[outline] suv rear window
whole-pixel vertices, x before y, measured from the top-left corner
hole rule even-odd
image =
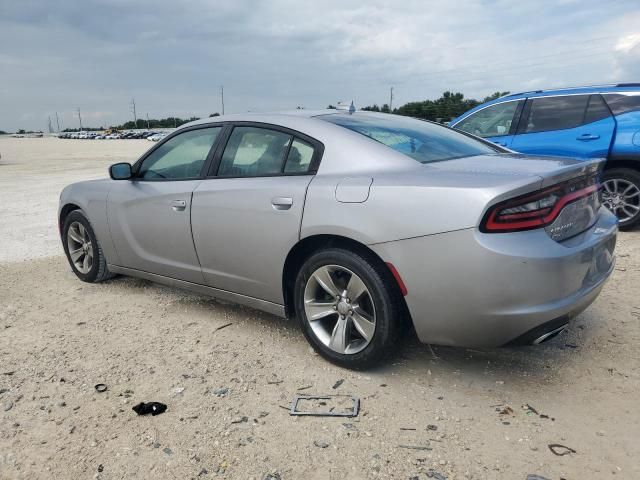
[[[366,136],[416,160],[422,163],[426,163],[470,156],[501,153],[503,150],[469,136],[446,127],[428,122],[400,116],[380,114],[362,114],[356,113],[351,115],[335,114],[324,115],[316,117],[320,119],[343,127]]]
[[[640,110],[640,94],[627,95],[617,94],[604,94],[604,98],[611,109],[614,115],[619,115],[627,112]]]

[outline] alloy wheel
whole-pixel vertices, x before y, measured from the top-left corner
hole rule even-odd
[[[602,195],[603,204],[617,216],[620,222],[625,222],[630,220],[640,212],[640,188],[633,183],[627,180],[619,178],[613,178],[604,181]]]
[[[340,354],[355,354],[367,347],[373,338],[376,326],[376,315],[371,294],[360,277],[348,269],[337,265],[325,265],[315,270],[307,281],[304,292],[304,304],[306,319],[316,336],[325,346]]]
[[[76,269],[81,273],[85,275],[89,273],[93,265],[94,254],[93,247],[89,233],[83,224],[76,221],[71,224],[67,231],[67,243],[69,255],[72,262]]]

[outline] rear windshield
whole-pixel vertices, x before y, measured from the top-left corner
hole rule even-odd
[[[499,153],[503,151],[484,142],[442,126],[435,124],[402,116],[363,114],[356,113],[352,115],[333,114],[316,117],[325,121],[339,125],[377,141],[422,163],[426,163],[464,157]]]

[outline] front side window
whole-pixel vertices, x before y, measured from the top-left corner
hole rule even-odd
[[[510,131],[519,101],[511,101],[493,105],[480,110],[470,115],[455,126],[455,128],[484,138],[489,137],[508,135]]]
[[[218,172],[218,176],[230,176],[237,177],[274,175],[282,172],[284,161],[293,137],[286,133],[263,128],[238,126],[233,129],[224,151]]]
[[[162,144],[147,157],[142,162],[136,178],[151,180],[175,180],[192,178],[200,176],[203,165],[222,127],[211,127],[187,131],[177,135]]]
[[[392,115],[378,114],[356,114],[350,115],[337,114],[325,115],[315,117],[325,121],[336,124],[366,136],[414,159],[422,163],[446,160],[461,157],[500,153],[504,151],[484,142],[449,128],[436,124],[411,118]]]
[[[518,133],[531,133],[567,129],[574,128],[582,124],[589,97],[589,95],[572,95],[566,96],[535,98],[531,100],[530,112],[526,121],[521,121],[519,128]]]

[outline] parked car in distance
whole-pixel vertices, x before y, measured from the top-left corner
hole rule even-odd
[[[562,156],[586,159],[607,158],[603,178],[603,203],[618,216],[622,230],[640,224],[640,83],[531,91],[508,95],[476,107],[450,122],[451,127],[479,136],[515,151],[529,154]]]
[[[324,358],[346,367],[363,368],[385,357],[395,347],[406,320],[412,322],[421,341],[436,344],[490,347],[508,344],[539,343],[562,330],[570,318],[594,301],[613,268],[617,220],[599,201],[597,180],[604,161],[524,156],[442,125],[381,113],[298,110],[288,114],[242,114],[203,119],[180,128],[147,151],[134,165],[119,163],[110,167],[110,178],[72,184],[61,192],[59,222],[63,247],[73,271],[82,282],[99,282],[119,273],[177,286],[297,319],[308,341]]]

